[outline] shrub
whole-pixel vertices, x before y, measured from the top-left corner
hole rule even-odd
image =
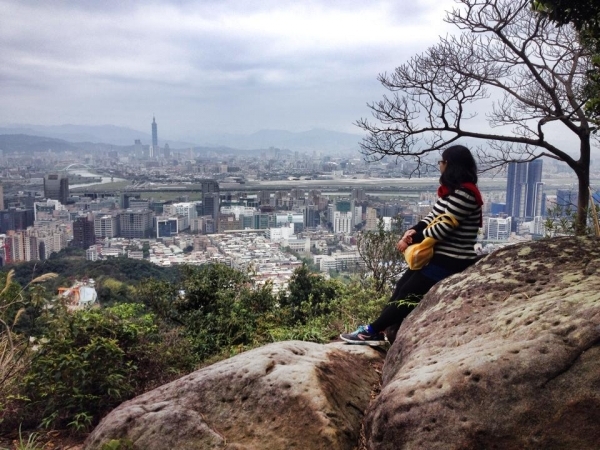
[[[86,430],[104,414],[124,400],[172,379],[193,369],[196,361],[189,349],[189,342],[174,330],[162,331],[155,315],[146,312],[144,306],[139,304],[121,304],[111,308],[90,310],[81,310],[69,313],[64,309],[47,320],[44,336],[38,339],[39,345],[30,367],[22,382],[24,395],[28,400],[23,409],[23,419],[31,425],[40,423],[46,427],[67,426],[77,431]],[[57,304],[54,309],[61,310]]]
[[[138,288],[137,297],[155,313],[172,324],[181,326],[194,344],[194,348],[200,360],[206,360],[220,353],[229,354],[264,342],[271,337],[263,329],[270,327],[270,322],[279,320],[280,316],[276,310],[276,301],[270,283],[262,287],[254,286],[247,274],[223,265],[211,264],[198,267],[185,267],[182,271],[183,275],[180,290],[171,284],[149,280]]]
[[[284,308],[289,308],[291,312],[291,319],[295,322],[305,323],[312,317],[321,315],[325,315],[332,311],[332,307],[333,303],[339,295],[343,285],[336,281],[326,280],[320,275],[312,273],[304,263],[302,266],[296,269],[290,280],[288,288],[288,292],[283,292],[280,296],[280,305]]]

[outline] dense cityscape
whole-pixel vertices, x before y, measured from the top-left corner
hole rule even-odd
[[[220,262],[236,268],[253,271],[258,282],[271,281],[276,289],[284,288],[296,267],[308,259],[325,274],[360,270],[363,263],[356,245],[356,233],[376,230],[380,221],[385,230],[406,230],[429,212],[436,197],[437,178],[434,169],[415,177],[416,163],[365,163],[358,154],[320,152],[304,153],[277,148],[228,154],[211,151],[201,153],[195,148],[172,150],[168,143],[159,146],[157,121],[154,117],[151,124],[152,142],[144,145],[139,139],[131,146],[99,152],[39,151],[33,153],[3,152],[3,192],[0,216],[0,256],[4,264],[44,259],[67,247],[84,248],[88,260],[122,257],[146,259],[160,266]],[[484,220],[478,252],[485,253],[507,244],[548,235],[548,211],[558,207],[562,216],[577,205],[576,188],[570,187],[568,167],[538,159],[528,163],[509,164],[506,177],[483,177],[480,182],[485,199]]]

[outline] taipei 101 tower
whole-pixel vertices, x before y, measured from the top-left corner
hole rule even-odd
[[[158,148],[157,129],[157,124],[155,120],[155,117],[153,117],[152,128],[152,146],[156,149]]]

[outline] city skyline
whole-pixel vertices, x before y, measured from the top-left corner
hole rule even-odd
[[[0,115],[0,124],[87,125],[112,124],[146,131],[149,112],[159,115],[163,139],[202,141],[203,137],[216,133],[251,133],[264,129],[279,129],[297,132],[318,128],[361,134],[352,122],[370,115],[366,104],[379,98],[383,90],[376,78],[379,73],[391,71],[416,52],[423,51],[450,30],[443,22],[444,10],[454,6],[454,2],[427,0],[400,6],[390,0],[382,0],[366,5],[361,2],[263,2],[259,3],[162,1],[149,4],[33,2],[2,0],[0,11],[6,19],[0,32],[0,49],[6,62],[0,69],[0,92],[4,103]]]

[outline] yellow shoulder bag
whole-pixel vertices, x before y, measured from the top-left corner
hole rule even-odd
[[[428,264],[432,258],[434,253],[434,246],[437,241],[433,238],[429,237],[425,237],[423,241],[419,243],[410,245],[404,252],[404,256],[410,270],[420,270]],[[430,228],[436,224],[441,223],[445,223],[451,225],[454,229],[458,224],[458,220],[448,213],[444,213],[435,217],[431,223],[427,225],[426,229]]]

